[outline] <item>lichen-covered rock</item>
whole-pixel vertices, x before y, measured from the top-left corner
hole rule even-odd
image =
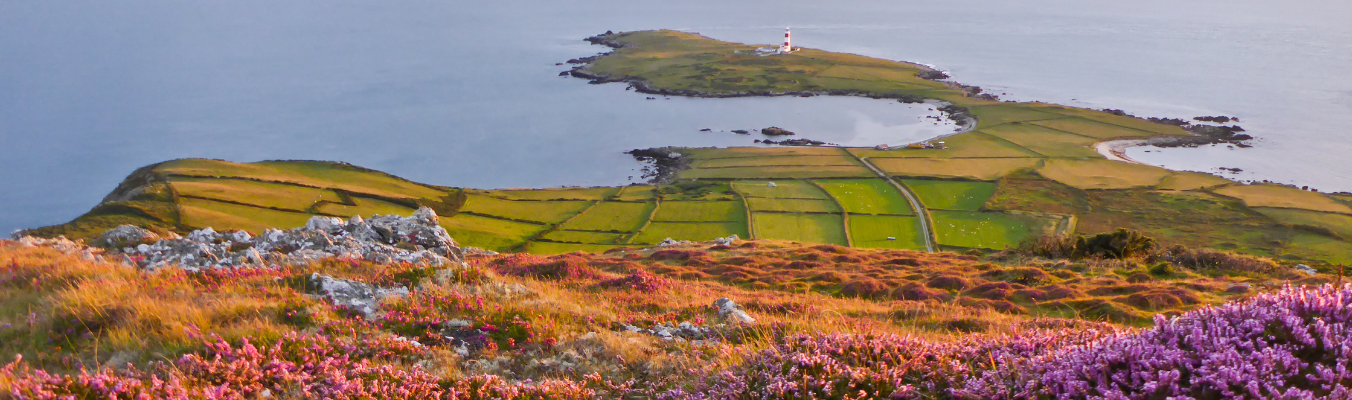
[[[173,265],[190,270],[207,268],[258,267],[286,264],[302,264],[330,258],[363,260],[380,263],[403,262],[438,265],[464,266],[463,255],[458,245],[438,223],[436,212],[424,206],[409,217],[390,215],[364,219],[358,216],[346,221],[337,218],[320,216],[312,217],[304,227],[287,230],[270,229],[255,237],[244,231],[218,232],[210,227],[195,231],[182,238],[162,238],[154,242],[121,248],[128,262],[150,269]],[[137,233],[120,227],[106,234],[120,237]]]
[[[403,287],[391,288],[384,288],[355,281],[335,278],[331,276],[314,273],[309,278],[307,286],[307,292],[358,313],[368,319],[374,318],[380,304],[389,297],[405,297],[409,295],[409,290]]]
[[[105,232],[96,239],[91,245],[98,247],[117,249],[132,247],[143,244],[153,243],[159,240],[159,236],[145,229],[131,225],[121,225]]]

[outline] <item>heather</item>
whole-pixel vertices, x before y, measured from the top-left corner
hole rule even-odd
[[[440,398],[452,399],[695,398],[1148,398],[1313,397],[1345,395],[1350,287],[1315,286],[1323,277],[1302,278],[1312,286],[1280,286],[1283,275],[1210,276],[1181,264],[1161,273],[1137,260],[1025,260],[1016,262],[947,253],[856,249],[766,241],[621,249],[607,253],[474,255],[462,266],[337,259],[254,268],[187,270],[172,268],[144,270],[117,261],[117,254],[81,247],[30,246],[0,241],[0,356],[13,361],[0,372],[0,389],[11,398]],[[317,291],[315,275],[390,291],[370,313]],[[741,308],[751,319],[731,318],[726,308]],[[1093,313],[1131,313],[1119,320]]]

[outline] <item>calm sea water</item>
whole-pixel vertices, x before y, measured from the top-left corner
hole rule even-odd
[[[656,99],[624,90],[622,85],[594,85],[556,75],[567,67],[553,64],[602,50],[579,39],[602,31],[673,28],[739,42],[774,43],[784,26],[793,26],[797,45],[935,65],[960,80],[1020,100],[1038,100],[1157,116],[1235,115],[1258,140],[1253,149],[1203,148],[1128,152],[1137,159],[1167,167],[1215,172],[1217,167],[1243,167],[1238,179],[1266,179],[1318,187],[1327,191],[1352,190],[1352,146],[1346,140],[1352,120],[1352,4],[1340,2],[1202,1],[896,1],[608,1],[498,2],[296,0],[138,1],[57,0],[40,2],[0,1],[0,183],[0,230],[62,223],[89,209],[136,167],[173,158],[204,157],[233,160],[318,159],[347,161],[428,183],[482,188],[625,184],[638,166],[623,151],[639,147],[748,145],[755,136],[730,135],[726,130],[782,126],[811,138],[846,144],[902,143],[948,132],[953,127],[931,123],[929,108],[858,98]]]

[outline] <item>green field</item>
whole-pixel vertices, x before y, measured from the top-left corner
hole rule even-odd
[[[926,248],[918,217],[912,217],[859,215],[851,215],[849,221],[849,227],[852,240],[855,247],[873,248],[885,248],[923,250]],[[888,240],[889,236],[895,240]]]
[[[334,188],[392,198],[418,198],[437,199],[447,195],[446,191],[419,184],[376,171],[348,165],[328,162],[293,161],[271,161],[245,164],[214,160],[194,159],[181,159],[160,164],[155,171],[170,175],[196,177],[236,177],[325,188]]]
[[[616,200],[625,201],[645,201],[653,199],[655,196],[654,192],[655,187],[651,186],[642,186],[637,185],[622,187],[621,192],[617,195]]]
[[[745,222],[654,222],[634,239],[633,244],[658,244],[666,238],[671,238],[677,240],[706,241],[735,234],[743,238],[750,237]]]
[[[524,243],[527,238],[545,229],[544,225],[532,224],[467,214],[458,214],[451,217],[440,217],[440,223],[457,242],[464,246],[473,246],[496,251],[505,251],[514,246]]]
[[[214,227],[220,227],[221,231],[236,229],[244,230],[257,234],[267,229],[287,229],[304,226],[311,216],[305,213],[288,212],[213,201],[189,198],[180,198],[179,207],[183,223],[191,226]]]
[[[980,158],[958,159],[918,158],[870,158],[869,161],[890,175],[901,177],[924,177],[953,178],[983,180],[995,180],[1020,170],[1031,169],[1037,167],[1042,159],[1036,158]]]
[[[841,245],[847,245],[842,216],[831,214],[793,214],[771,213],[756,213],[752,217],[757,239],[768,239],[787,240],[814,243],[827,243]]]
[[[873,176],[872,172],[862,166],[812,166],[795,165],[791,166],[745,167],[712,168],[708,169],[691,169],[683,171],[678,175],[681,179],[781,179],[866,177]]]
[[[621,239],[626,236],[622,234],[599,232],[563,230],[556,230],[543,235],[542,239],[555,242],[593,244],[618,244]]]
[[[304,212],[319,201],[340,202],[338,195],[333,191],[293,185],[235,179],[175,177],[168,182],[180,196],[194,197],[238,203],[251,204]]]
[[[1214,193],[1240,199],[1249,207],[1265,207],[1288,208],[1348,214],[1352,214],[1352,210],[1349,206],[1321,194],[1289,187],[1269,184],[1263,184],[1243,185],[1237,184],[1212,190]]]
[[[841,154],[826,156],[776,156],[717,158],[696,161],[692,167],[699,168],[759,167],[774,166],[859,166],[858,162],[851,157]]]
[[[1093,147],[1098,140],[1090,137],[1050,130],[1040,126],[1018,122],[987,128],[983,128],[980,132],[1003,139],[1043,156],[1057,157],[1096,158],[1100,157]]]
[[[932,210],[931,215],[934,223],[938,244],[951,247],[997,249],[1002,249],[1012,246],[1029,237],[1050,233],[1052,226],[1051,222],[1031,217],[995,212],[975,212]]]
[[[747,200],[752,212],[789,212],[812,213],[839,213],[841,210],[834,201],[817,199],[779,199],[757,198],[748,198]]]
[[[946,210],[974,211],[979,210],[994,193],[997,185],[991,182],[956,181],[940,180],[916,180],[912,179],[901,181],[918,196],[920,201],[929,209]]]
[[[321,213],[340,216],[346,218],[359,215],[368,218],[375,215],[396,215],[407,216],[412,214],[415,210],[402,205],[392,203],[376,199],[366,198],[351,198],[356,205],[350,205],[334,203],[324,203],[315,209]]]
[[[732,188],[746,197],[818,199],[830,199],[829,195],[816,186],[809,182],[800,180],[762,181],[741,180],[732,182]],[[774,183],[775,187],[771,187],[769,183]]]
[[[557,223],[577,214],[592,204],[587,201],[519,201],[505,200],[489,196],[477,194],[468,194],[467,199],[460,211],[507,219],[512,219],[544,223]]]
[[[1157,136],[1158,133],[1151,132],[1080,118],[1068,118],[1066,119],[1048,120],[1032,122],[1030,124],[1036,125],[1061,131],[1069,132],[1102,140],[1125,138]]]
[[[896,215],[914,215],[909,203],[901,193],[889,183],[880,179],[869,179],[865,180],[828,180],[815,182],[837,199],[847,212],[854,214]]]
[[[656,203],[601,202],[574,218],[566,222],[561,228],[566,229],[593,231],[626,232],[636,231],[645,223]]]
[[[663,201],[652,219],[656,222],[704,222],[733,221],[744,222],[746,218],[745,210],[743,204],[737,201]]]
[[[1166,190],[1198,190],[1212,188],[1229,184],[1234,183],[1233,181],[1214,175],[1194,172],[1176,172],[1164,178],[1158,186],[1159,189]]]
[[[1341,214],[1294,209],[1280,208],[1254,208],[1259,212],[1285,224],[1296,226],[1308,226],[1326,229],[1333,234],[1344,239],[1352,239],[1352,216]]]
[[[481,193],[510,200],[600,200],[617,193],[620,188],[610,187],[601,187],[597,188],[569,188],[547,189],[518,189],[485,191]]]

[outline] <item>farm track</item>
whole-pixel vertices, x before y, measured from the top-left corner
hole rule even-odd
[[[926,247],[927,252],[935,252],[937,248],[936,243],[936,236],[933,231],[931,221],[931,217],[926,207],[919,201],[917,196],[906,187],[893,179],[884,172],[868,161],[868,157],[857,157],[860,162],[880,177],[888,182],[902,194],[906,197],[919,218]]]

